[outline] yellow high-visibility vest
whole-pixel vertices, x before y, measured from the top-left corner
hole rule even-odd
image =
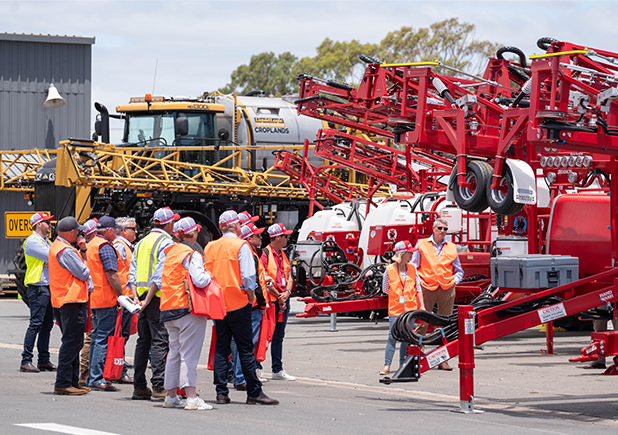
[[[160,245],[168,236],[158,232],[151,232],[143,239],[138,243],[133,254],[136,258],[136,284],[138,296],[141,296],[142,294],[150,289],[150,283],[158,258],[158,249]],[[156,292],[156,296],[160,297],[160,290]]]
[[[35,257],[26,254],[25,251],[26,240],[23,244],[25,259],[27,268],[24,280],[24,285],[28,286],[28,285],[40,282],[42,277],[43,270],[46,262]],[[30,235],[29,237],[37,237],[34,235]]]

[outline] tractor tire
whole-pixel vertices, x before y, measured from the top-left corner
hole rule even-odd
[[[513,177],[509,168],[505,166],[503,172],[503,177],[501,178],[499,187],[495,190],[491,189],[491,176],[486,185],[486,195],[490,208],[496,213],[502,215],[513,215],[522,210],[524,204],[521,204],[514,202],[514,194]]]
[[[457,204],[460,208],[469,212],[480,212],[486,209],[488,205],[484,187],[490,178],[492,169],[490,165],[485,162],[476,160],[472,160],[467,163],[466,181],[472,185],[469,187],[460,187],[457,183],[456,177],[453,188],[455,200]],[[456,167],[454,171],[456,174]]]

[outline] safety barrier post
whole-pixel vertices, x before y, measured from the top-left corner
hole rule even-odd
[[[330,316],[330,328],[331,326],[330,332],[338,332],[337,327],[337,313],[331,313]]]
[[[459,362],[458,366],[460,370],[460,408],[455,410],[456,412],[469,413],[479,413],[484,411],[474,410],[474,382],[473,373],[475,365],[474,360],[474,350],[475,342],[474,338],[475,326],[475,312],[472,306],[467,305],[458,307],[458,327],[459,333],[458,337],[459,343]]]
[[[546,354],[550,355],[554,355],[554,338],[553,321],[548,321],[545,326],[546,326]]]

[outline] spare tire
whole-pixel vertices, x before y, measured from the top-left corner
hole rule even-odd
[[[476,160],[472,160],[467,163],[466,170],[466,180],[470,187],[462,187],[457,184],[457,178],[455,177],[453,185],[453,190],[455,201],[460,208],[469,212],[481,212],[487,208],[488,204],[485,191],[485,187],[488,181],[491,177],[492,168],[488,163]],[[456,166],[452,172],[456,175]]]
[[[514,202],[514,192],[513,177],[509,168],[505,165],[503,169],[503,174],[498,189],[491,189],[492,177],[488,180],[486,191],[486,196],[490,207],[495,213],[503,215],[513,215],[519,212],[523,208],[524,204]]]

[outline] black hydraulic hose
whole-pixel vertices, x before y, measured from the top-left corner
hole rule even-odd
[[[413,345],[441,345],[443,336],[449,342],[458,339],[458,328],[457,305],[452,315],[448,316],[443,316],[421,310],[416,310],[405,313],[398,317],[391,331],[394,338],[398,341],[404,342]],[[564,301],[554,295],[549,297],[532,301],[499,311],[496,314],[499,318],[519,315]],[[475,311],[502,305],[508,302],[496,300],[489,293],[484,292],[471,303]],[[439,326],[440,328],[422,337],[415,333],[415,323],[417,319],[435,326]]]
[[[382,263],[373,264],[363,270],[351,263],[339,263],[331,265],[331,269],[344,267],[352,269],[359,273],[354,278],[327,286],[318,286],[310,291],[311,297],[317,302],[331,302],[349,300],[359,300],[372,298],[381,294],[382,290],[381,285],[384,272],[385,274],[386,264]],[[365,293],[363,294],[354,293],[341,297],[334,294],[339,289],[348,289],[353,285],[360,280],[368,280],[376,277],[376,282],[371,287],[364,285]]]
[[[552,43],[558,41],[557,39],[550,37],[542,37],[537,40],[537,47],[541,49],[546,51]]]
[[[359,59],[363,62],[368,64],[381,63],[379,60],[374,57],[363,54],[361,54],[360,56],[359,54]]]
[[[314,100],[318,99],[322,99],[320,95],[315,95],[313,96],[312,96],[296,100],[293,103],[297,105],[298,104]]]
[[[344,83],[340,83],[333,80],[329,80],[325,83],[328,85],[332,87],[344,90],[350,92],[353,88],[353,87],[349,85]]]
[[[527,64],[525,55],[522,50],[517,47],[511,46],[503,46],[498,49],[496,56],[499,59],[503,59],[503,53],[507,53],[507,52],[515,54],[519,57],[521,68],[527,68]],[[523,82],[525,82],[530,78],[524,73],[512,66],[507,66],[508,71],[512,76],[516,77]]]
[[[527,62],[526,57],[523,51],[517,47],[513,46],[501,46],[497,51],[495,56],[499,59],[503,59],[503,54],[509,52],[507,53],[512,53],[517,55],[520,60],[520,64],[522,68],[527,68]]]

